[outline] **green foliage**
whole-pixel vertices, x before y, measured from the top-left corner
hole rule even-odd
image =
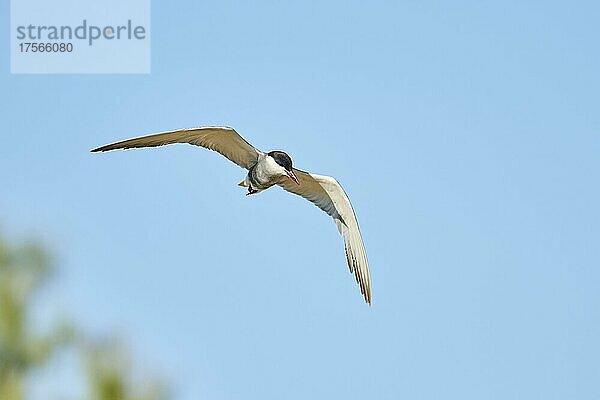
[[[42,247],[34,243],[27,243],[13,247],[0,237],[0,399],[15,400],[22,400],[24,396],[24,378],[29,371],[43,366],[57,349],[69,343],[73,336],[71,328],[65,323],[57,323],[49,333],[41,334],[31,329],[28,312],[35,294],[49,279],[53,271],[49,257]]]
[[[98,341],[87,344],[85,353],[90,392],[89,398],[93,400],[167,400],[167,393],[164,386],[155,379],[139,379],[134,382],[131,372],[130,361],[124,348],[118,341],[113,339],[108,341]]]
[[[39,333],[30,320],[31,307],[37,293],[48,283],[54,272],[54,268],[47,251],[40,245],[32,242],[18,245],[10,244],[0,236],[0,400],[26,400],[25,382],[28,374],[47,365],[53,354],[61,348],[70,347],[82,352],[85,360],[82,376],[86,376],[88,385],[86,400],[165,400],[167,396],[163,385],[159,384],[158,380],[132,381],[127,352],[115,340],[106,342],[91,340],[80,334],[72,323],[57,321],[47,333]]]

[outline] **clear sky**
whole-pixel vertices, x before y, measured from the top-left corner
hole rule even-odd
[[[294,5],[183,1],[152,3],[152,72],[148,75],[9,75],[8,40],[0,41],[0,183],[0,225],[14,237],[39,236],[54,250],[62,272],[46,297],[48,313],[57,307],[94,332],[122,332],[146,367],[161,372],[172,384],[176,399],[600,399],[600,147],[599,2],[514,1],[489,2],[298,2]],[[373,282],[373,307],[365,305],[345,263],[342,241],[329,217],[305,201],[276,188],[249,198],[237,185],[245,172],[215,153],[185,145],[92,155],[88,149],[132,136],[198,125],[231,125],[260,150],[285,149],[299,168],[338,177],[354,204],[365,241]],[[8,23],[8,4],[2,2],[2,21]]]

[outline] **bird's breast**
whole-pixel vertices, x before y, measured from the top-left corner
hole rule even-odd
[[[273,159],[270,156],[266,155],[260,157],[256,165],[249,170],[248,177],[253,187],[259,189],[265,189],[275,184],[279,179],[281,175],[280,169]]]

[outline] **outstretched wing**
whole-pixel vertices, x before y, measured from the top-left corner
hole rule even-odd
[[[216,151],[243,168],[249,169],[257,163],[260,152],[239,135],[234,129],[227,127],[199,127],[172,131],[131,139],[107,145],[91,150],[93,152],[108,151],[118,149],[123,149],[149,147],[153,147],[176,143],[187,143],[199,146]]]
[[[294,172],[299,180],[299,185],[286,178],[277,184],[287,191],[302,196],[316,205],[332,217],[344,241],[346,257],[350,271],[354,274],[366,302],[371,304],[371,281],[367,258],[362,238],[356,217],[348,197],[339,183],[332,177],[308,173],[294,168]]]

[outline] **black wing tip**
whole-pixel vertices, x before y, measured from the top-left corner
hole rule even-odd
[[[109,144],[111,145],[107,145],[95,148],[89,151],[92,153],[100,152],[104,152],[118,149],[124,147],[115,147],[114,144]]]

